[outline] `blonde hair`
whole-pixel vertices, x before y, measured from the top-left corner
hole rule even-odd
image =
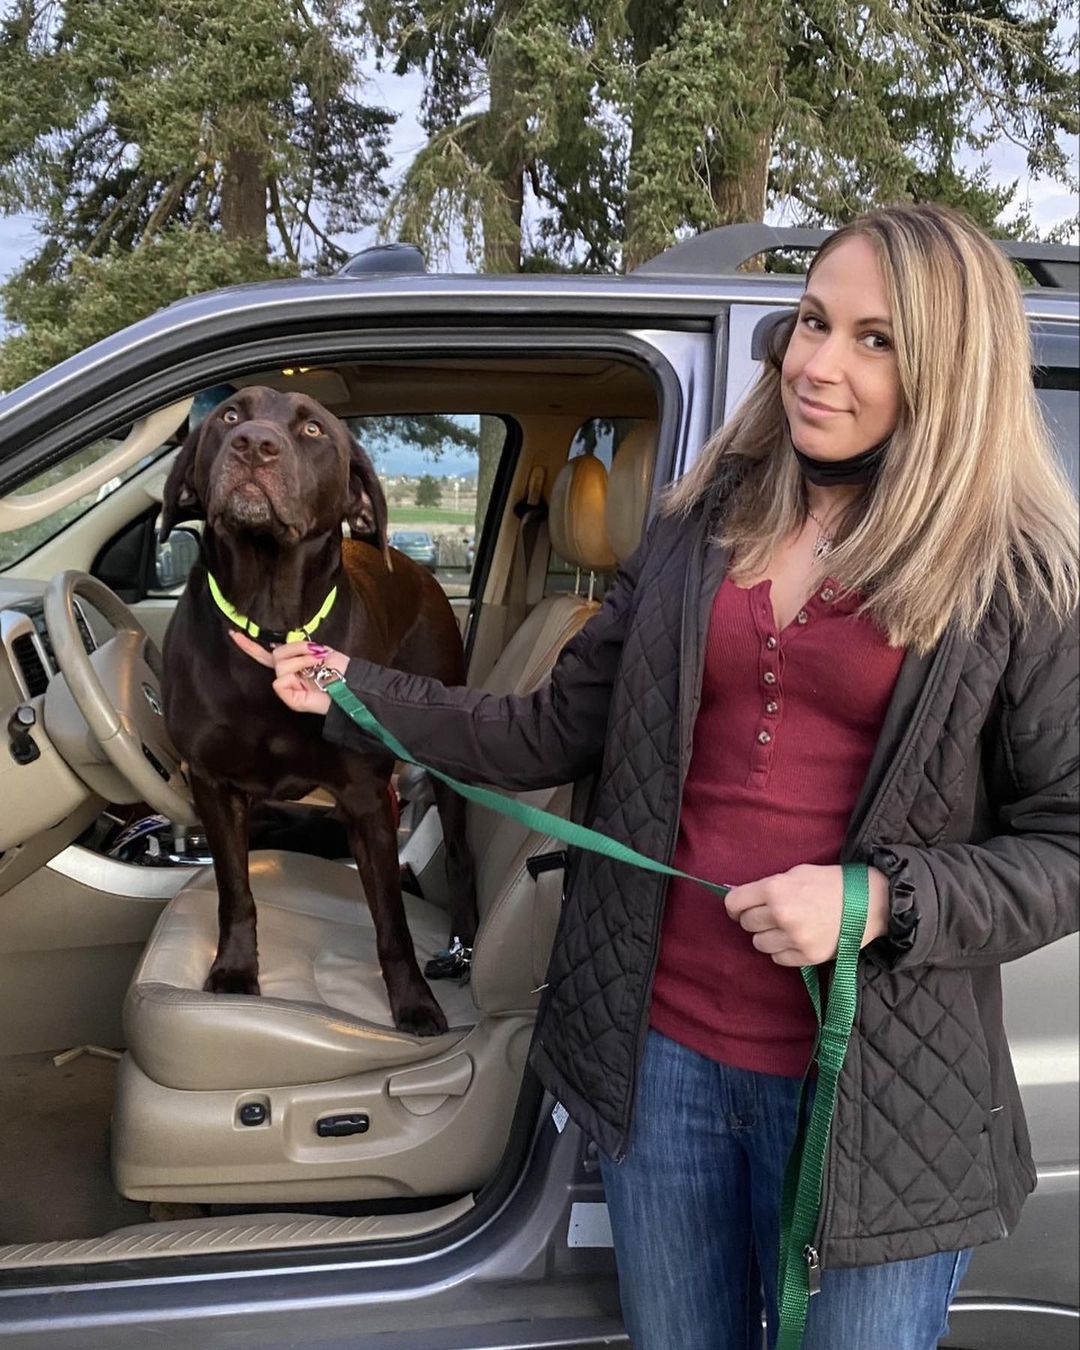
[[[1057,459],[1034,391],[1032,345],[1016,275],[1000,250],[968,219],[942,206],[901,204],[869,212],[833,234],[817,253],[808,273],[844,240],[862,236],[875,247],[889,299],[901,392],[901,414],[877,477],[844,513],[828,563],[829,574],[864,597],[863,610],[874,617],[894,645],[929,651],[952,620],[973,635],[1000,586],[1022,625],[1044,606],[1063,624],[1073,614],[1080,594],[1080,513],[1070,484]],[[781,401],[781,365],[795,316],[776,329],[768,358],[752,389],[729,420],[708,440],[693,468],[666,493],[663,511],[686,514],[704,497],[731,487],[717,540],[732,549],[732,578],[739,583],[760,575],[781,542],[806,521],[806,502],[801,471],[791,449]]]

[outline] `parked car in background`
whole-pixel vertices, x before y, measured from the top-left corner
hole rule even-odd
[[[406,530],[392,532],[389,539],[390,546],[395,548],[433,573],[437,570],[439,561],[439,551],[437,542],[429,532]]]
[[[816,248],[825,234],[747,225],[711,232],[679,245],[627,275],[427,276],[412,249],[358,256],[336,277],[281,280],[192,297],[122,331],[0,399],[0,791],[0,1346],[102,1350],[347,1347],[351,1350],[483,1350],[626,1345],[596,1152],[525,1066],[561,890],[559,846],[510,822],[470,813],[482,920],[469,981],[438,984],[452,1031],[425,1043],[392,1028],[355,867],[328,849],[326,829],[266,837],[251,857],[264,996],[212,998],[200,990],[213,950],[216,895],[180,766],[155,722],[155,653],[200,540],[196,526],[157,542],[162,486],[177,449],[218,388],[257,384],[306,393],[362,429],[363,419],[479,417],[475,559],[446,589],[465,638],[470,683],[502,691],[537,688],[566,640],[594,614],[619,560],[633,552],[661,491],[684,471],[754,378],[771,326],[793,310],[803,286],[798,274],[739,270],[762,252]],[[1070,938],[1004,967],[1005,1016],[1040,1178],[1016,1232],[978,1250],[953,1311],[949,1346],[966,1350],[1076,1350],[1078,1324],[1078,943]],[[1045,245],[1003,244],[1037,282],[1025,291],[1040,403],[1074,485],[1077,480],[1080,308],[1075,250]],[[416,774],[400,846],[409,922],[422,965],[446,940],[441,841]],[[402,528],[390,542],[435,571],[439,553],[430,532]],[[156,739],[115,760],[115,729],[147,724]],[[572,790],[529,793],[532,804],[567,814]]]

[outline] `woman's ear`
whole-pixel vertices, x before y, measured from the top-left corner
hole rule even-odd
[[[177,523],[183,520],[205,518],[204,506],[199,497],[194,478],[195,461],[202,428],[198,428],[189,433],[174,461],[167,478],[162,497],[162,515],[158,538],[164,541]]]
[[[347,519],[352,536],[371,544],[382,552],[390,567],[388,539],[388,511],[384,493],[369,457],[356,440],[350,436]]]

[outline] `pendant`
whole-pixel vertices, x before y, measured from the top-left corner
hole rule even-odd
[[[823,534],[819,534],[815,543],[813,550],[813,559],[817,561],[825,557],[831,552],[833,545],[832,539]]]

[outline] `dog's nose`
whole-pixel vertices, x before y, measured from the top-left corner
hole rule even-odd
[[[257,428],[252,428],[239,431],[232,438],[231,447],[235,452],[252,462],[276,458],[281,452],[281,442],[269,431],[264,431]]]

